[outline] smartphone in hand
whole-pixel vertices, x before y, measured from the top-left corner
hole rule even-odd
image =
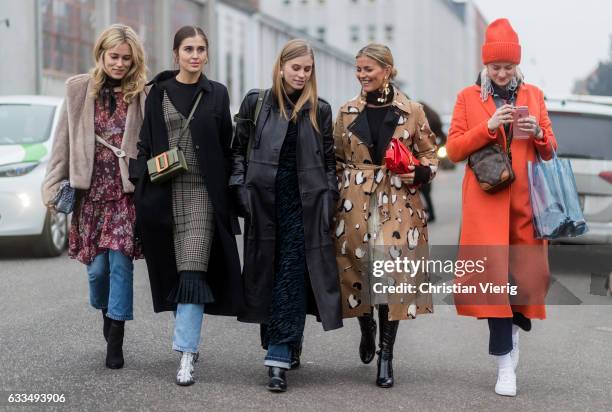
[[[529,111],[527,106],[516,106],[513,115],[513,121],[512,125],[513,131],[513,138],[520,139],[527,139],[530,137],[528,132],[525,132],[520,129],[518,124],[518,120],[524,118],[529,118]]]

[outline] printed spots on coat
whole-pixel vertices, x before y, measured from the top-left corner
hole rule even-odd
[[[335,225],[337,259],[342,289],[343,315],[347,317],[358,316],[371,310],[373,295],[370,285],[381,280],[375,279],[370,271],[370,250],[380,248],[386,259],[408,258],[416,261],[421,250],[427,249],[427,228],[421,200],[417,189],[406,186],[398,176],[390,172],[383,166],[374,165],[367,148],[359,136],[348,131],[348,127],[365,107],[365,103],[358,96],[342,107],[336,121],[334,132],[338,175],[340,180],[340,200]],[[430,167],[434,176],[437,165],[435,137],[430,131],[422,108],[419,104],[410,101],[397,90],[394,106],[399,115],[393,135],[412,151],[421,164]],[[377,301],[388,299],[391,320],[412,318],[419,313],[428,313],[432,311],[431,296],[418,293],[412,294],[401,294],[397,296],[378,296]],[[391,285],[405,282],[417,284],[427,280],[427,274],[419,273],[413,279],[396,272],[386,277]],[[374,233],[367,223],[374,213],[380,228]],[[363,282],[363,290],[352,286],[357,282]],[[371,207],[373,195],[375,207]]]
[[[354,309],[361,304],[361,300],[357,297],[354,295],[352,294],[348,296],[347,301],[348,305],[350,309]]]

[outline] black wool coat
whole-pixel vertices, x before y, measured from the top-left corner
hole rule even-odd
[[[226,87],[219,83],[209,80],[202,74],[193,100],[200,90],[204,92],[190,124],[193,146],[198,155],[201,172],[214,208],[215,229],[207,275],[207,280],[214,294],[215,302],[205,305],[205,313],[225,315],[236,315],[241,311],[243,298],[239,258],[235,236],[239,231],[238,221],[230,199],[228,185],[231,157],[232,124],[229,106],[229,97]],[[141,240],[148,269],[155,312],[175,310],[176,305],[166,299],[178,282],[178,277],[173,244],[173,225],[171,180],[159,184],[150,182],[146,164],[147,160],[169,149],[167,131],[163,115],[162,103],[165,82],[175,76],[178,72],[166,71],[159,74],[150,82],[151,88],[145,103],[145,114],[138,144],[138,158],[130,160],[130,179],[135,185],[134,200],[136,208],[136,230]]]
[[[272,296],[275,274],[275,244],[276,230],[275,207],[275,184],[281,150],[288,128],[288,120],[284,119],[272,93],[268,91],[260,112],[247,162],[247,149],[259,91],[251,90],[244,99],[238,115],[232,148],[233,157],[230,184],[241,204],[240,208],[246,212],[245,224],[243,281],[245,297],[245,313],[238,319],[247,322],[267,323]],[[342,327],[341,305],[334,244],[331,227],[338,193],[332,132],[332,112],[328,103],[320,99],[318,103],[318,124],[320,132],[316,131],[311,124],[309,114],[312,106],[307,102],[298,115],[297,164],[299,188],[303,212],[306,264],[315,304],[309,305],[309,312],[320,319],[325,331]]]

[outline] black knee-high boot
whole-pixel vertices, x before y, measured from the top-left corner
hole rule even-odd
[[[379,317],[380,331],[377,370],[377,378],[376,383],[378,387],[389,388],[393,386],[394,382],[392,363],[394,344],[399,324],[399,321],[392,321],[388,320],[388,305],[379,305]]]
[[[107,346],[106,366],[111,369],[119,369],[123,367],[124,363],[123,352],[122,348],[123,344],[125,322],[123,321],[111,320],[111,324],[109,330],[109,334]]]
[[[361,361],[366,364],[370,363],[374,358],[376,347],[376,323],[371,312],[358,317],[358,319],[361,331],[361,339],[359,347],[359,353]]]
[[[110,318],[106,317],[107,311],[107,309],[102,309],[103,323],[103,335],[107,343],[108,339],[111,322],[112,321]]]

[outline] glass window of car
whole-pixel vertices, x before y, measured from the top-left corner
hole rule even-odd
[[[558,143],[558,155],[562,157],[607,160],[612,160],[612,116],[595,115],[579,113],[552,112],[549,113],[552,123],[553,131]]]
[[[0,145],[9,145],[39,143],[49,140],[55,110],[55,106],[45,105],[15,104],[0,104]]]

